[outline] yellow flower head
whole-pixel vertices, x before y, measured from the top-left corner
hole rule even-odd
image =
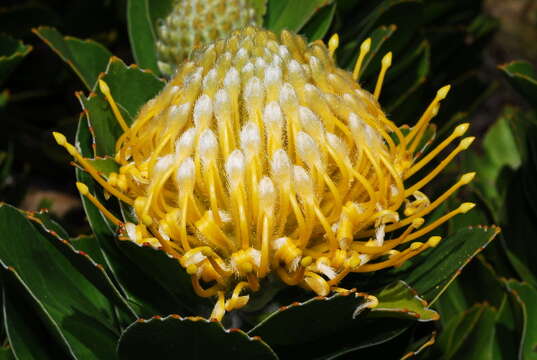
[[[328,49],[320,40],[308,45],[303,38],[286,31],[279,35],[249,26],[201,50],[182,66],[160,94],[144,106],[132,126],[128,127],[122,119],[104,81],[100,84],[125,131],[116,144],[116,159],[121,169],[105,182],[61,135],[56,134],[58,142],[66,147],[109,193],[132,205],[140,223],[124,225],[125,233],[132,242],[153,244],[177,259],[191,276],[194,289],[201,297],[219,296],[212,316],[219,318],[227,311],[245,306],[249,297],[241,293],[245,290],[258,291],[261,280],[272,273],[289,285],[297,285],[321,295],[340,290],[337,285],[349,272],[369,272],[400,265],[417,254],[438,244],[440,237],[434,235],[424,242],[414,242],[455,215],[470,210],[474,204],[466,203],[426,226],[423,218],[461,186],[470,182],[474,174],[467,174],[433,202],[421,191],[458,153],[469,146],[473,138],[465,138],[436,167],[419,179],[413,176],[452,142],[464,134],[469,124],[459,125],[451,135],[425,156],[417,150],[431,118],[438,112],[440,102],[447,94],[449,86],[442,88],[414,126],[403,132],[383,112],[378,102],[384,76],[391,62],[391,53],[385,55],[374,95],[363,89],[356,83],[370,40],[363,43],[353,75],[338,68],[332,58],[338,36],[331,38]],[[82,192],[99,207],[98,201],[82,187]],[[103,208],[103,213],[118,224],[122,223]]]

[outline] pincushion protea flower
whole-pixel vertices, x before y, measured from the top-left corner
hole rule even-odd
[[[176,258],[191,276],[193,288],[200,297],[218,297],[211,317],[219,319],[228,311],[243,307],[250,300],[246,293],[260,290],[263,278],[273,273],[288,285],[298,285],[319,295],[346,290],[337,286],[348,273],[371,272],[399,265],[440,242],[440,237],[432,236],[424,242],[417,241],[454,216],[469,211],[474,205],[468,202],[425,226],[424,218],[460,187],[472,180],[474,173],[466,174],[433,202],[421,190],[443,170],[457,154],[469,146],[474,138],[464,138],[438,165],[418,179],[414,176],[468,129],[468,124],[460,124],[450,136],[427,154],[418,151],[426,129],[449,90],[449,86],[442,87],[414,126],[403,132],[386,117],[378,102],[385,74],[391,64],[391,53],[385,55],[373,95],[357,84],[362,62],[369,49],[370,39],[362,44],[353,74],[336,67],[332,56],[339,42],[336,34],[327,47],[320,40],[308,45],[302,37],[283,30],[279,37],[268,31],[249,26],[199,51],[182,66],[160,94],[143,107],[130,128],[122,117],[106,84],[101,79],[100,84],[124,132],[117,142],[115,159],[121,169],[106,180],[57,132],[54,137],[109,193],[132,207],[138,223],[122,223],[78,182],[78,187],[111,221],[122,227],[124,237],[138,243],[150,243]],[[371,297],[369,305],[374,307],[375,299]]]
[[[256,12],[249,0],[175,0],[172,11],[166,18],[161,20],[158,26],[156,47],[158,58],[158,66],[162,73],[168,76],[172,76],[176,69],[190,54],[194,49],[227,36],[234,30],[256,24]]]

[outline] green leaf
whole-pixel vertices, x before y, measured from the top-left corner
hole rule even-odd
[[[161,250],[157,250],[149,246],[141,246],[129,241],[121,241],[117,243],[120,251],[125,254],[134,263],[140,265],[140,269],[150,278],[159,283],[167,292],[168,301],[176,303],[175,312],[185,314],[200,314],[204,312],[209,312],[212,307],[212,303],[207,299],[201,298],[195,294],[191,282],[191,278],[177,260],[171,257]]]
[[[130,305],[136,312],[138,316],[149,316],[155,313],[181,310],[169,302],[169,295],[156,281],[141,271],[140,266],[134,263],[124,254],[119,250],[115,226],[108,221],[102,214],[87,198],[82,196],[81,199],[87,218],[99,244],[100,250],[105,261],[104,265],[116,283],[119,289]],[[76,138],[77,147],[83,156],[88,157],[92,156],[93,150],[91,146],[92,140],[87,121],[81,116]],[[103,191],[88,174],[80,169],[76,169],[77,180],[87,185],[91,193],[97,196],[102,202],[106,203],[101,195]],[[113,201],[107,204],[112,205]]]
[[[379,304],[371,310],[371,316],[386,316],[386,313],[394,313],[400,316],[418,320],[419,321],[435,321],[439,319],[439,316],[437,312],[428,308],[427,302],[419,297],[415,290],[414,290],[403,281],[397,281],[387,286],[374,296],[378,297]]]
[[[96,263],[101,264],[106,264],[106,262],[99,247],[99,243],[94,234],[90,235],[80,235],[74,238],[71,238],[70,241],[71,245],[78,251],[88,254]]]
[[[68,354],[56,341],[51,335],[43,322],[35,312],[31,311],[33,306],[21,286],[15,283],[16,279],[9,271],[3,277],[3,284],[2,288],[3,296],[2,300],[3,304],[3,314],[7,337],[12,351],[15,355],[17,359],[40,360],[68,358]],[[4,359],[1,355],[0,359]]]
[[[82,203],[91,228],[98,239],[105,236],[114,236],[116,232],[113,224],[107,220],[93,204],[86,197],[81,196]],[[76,147],[83,157],[89,158],[94,156],[94,149],[91,145],[93,141],[86,112],[86,116],[82,115],[79,120],[76,136]],[[96,194],[102,193],[102,189],[97,185],[90,175],[77,167],[76,172],[76,180],[81,182],[87,185],[91,193]]]
[[[468,25],[467,30],[473,37],[473,41],[488,36],[496,31],[500,26],[500,21],[494,17],[484,14],[480,14],[475,18],[473,22]]]
[[[316,297],[302,303],[294,303],[288,306],[284,306],[269,315],[249,331],[249,335],[259,336],[272,346],[290,345],[315,341],[335,332],[340,331],[350,326],[354,320],[354,314],[366,301],[365,295],[354,292],[336,294],[329,297]]]
[[[515,294],[517,300],[522,307],[523,323],[523,328],[519,351],[519,359],[532,360],[537,359],[537,290],[528,284],[512,280],[506,282],[507,287]]]
[[[18,41],[7,35],[0,34],[0,86],[5,82],[8,77],[25,56],[27,56],[32,49],[32,46],[28,45],[24,45],[21,41]]]
[[[452,318],[462,312],[466,311],[475,303],[487,303],[496,308],[500,308],[507,294],[494,269],[485,259],[485,255],[478,255],[474,260],[470,262],[463,273],[453,281],[435,304],[435,308],[440,312],[442,316],[441,320],[444,325]]]
[[[438,345],[442,352],[442,359],[491,359],[493,355],[495,332],[495,321],[497,314],[495,309],[487,305],[476,304],[467,312],[462,313],[451,321],[439,338]]]
[[[127,5],[127,14],[129,38],[135,60],[137,64],[143,68],[152,70],[156,75],[160,73],[157,64],[157,54],[155,44],[155,35],[150,13],[150,2],[158,2],[158,1],[140,0],[128,0]],[[165,3],[169,1],[159,1]]]
[[[105,71],[109,60],[112,55],[104,46],[99,43],[92,40],[82,40],[72,37],[64,37],[60,32],[53,28],[47,27],[40,27],[32,31],[47,44],[61,59],[67,63],[82,81],[88,90],[91,90],[96,82],[99,74]]]
[[[376,29],[372,32],[370,36],[371,40],[371,45],[370,50],[363,60],[361,72],[362,76],[367,76],[376,70],[369,66],[375,57],[381,57],[385,55],[378,52],[382,47],[385,42],[394,34],[396,30],[396,26],[392,25],[389,26],[382,26]]]
[[[127,312],[131,316],[135,316],[134,311],[125,300],[114,285],[104,269],[103,265],[98,263],[85,252],[76,248],[68,241],[68,237],[61,235],[67,233],[61,227],[50,219],[46,213],[33,213],[26,216],[31,220],[37,222],[36,226],[46,234],[50,234],[51,242],[74,267],[82,274],[103,294],[123,311]],[[92,236],[91,240],[96,241]],[[54,226],[52,229],[50,225]]]
[[[386,89],[383,93],[382,98],[389,99],[386,103],[388,104],[385,108],[388,113],[395,113],[398,106],[401,106],[418,88],[424,84],[429,73],[430,69],[430,45],[425,39],[420,45],[415,47],[415,49],[411,54],[407,56],[389,71],[386,80]]]
[[[533,274],[531,270],[527,267],[525,263],[520,260],[517,255],[508,249],[506,249],[506,253],[512,266],[514,267],[517,273],[523,281],[528,282],[532,287],[537,287],[537,280],[536,275]]]
[[[496,226],[488,227],[481,226],[479,227],[470,227],[462,229],[442,240],[438,246],[423,253],[409,265],[410,269],[405,270],[401,270],[400,278],[406,282],[413,288],[426,300],[432,305],[436,300],[449,285],[452,280],[457,277],[468,262],[487,246],[494,238],[498,234],[499,230]]]
[[[395,36],[398,40],[392,42],[392,45],[383,49],[374,59],[375,69],[380,66],[380,61],[383,55],[389,51],[393,51],[399,60],[399,47],[405,48],[405,43],[411,39],[416,38],[412,34],[419,22],[414,19],[420,16],[422,6],[421,2],[414,0],[387,0],[378,2],[360,3],[354,6],[353,10],[348,10],[350,23],[345,31],[341,31],[342,41],[347,44],[344,53],[341,57],[341,63],[345,68],[352,69],[357,57],[360,44],[368,37],[372,37],[375,29],[390,27],[393,31],[398,30]],[[362,78],[366,77],[372,74],[373,70],[369,70]]]
[[[183,318],[176,315],[172,315],[165,318],[155,317],[149,320],[139,320],[128,327],[121,336],[118,347],[118,354],[121,359],[152,358],[161,360],[182,358],[196,360],[215,358],[228,359],[278,359],[276,355],[268,345],[261,338],[251,337],[238,329],[225,330],[219,322],[210,321],[202,318]]]
[[[498,309],[498,313],[496,318],[495,343],[494,355],[498,355],[493,358],[499,360],[509,358],[512,354],[516,354],[518,350],[523,326],[521,319],[522,319],[522,307],[520,303],[518,303],[513,294],[508,295],[506,294],[503,301]]]
[[[264,27],[267,29],[278,33],[285,29],[295,32],[298,32],[317,11],[324,6],[331,4],[333,0],[295,0],[291,1],[285,0],[269,0],[267,5],[268,9],[265,18]]]
[[[0,205],[0,234],[9,234],[9,238],[4,238],[0,243],[0,260],[3,267],[16,275],[28,294],[32,297],[36,307],[40,308],[52,330],[62,339],[74,357],[87,358],[114,358],[113,354],[118,335],[111,306],[108,300],[57,248],[16,209],[8,205]]]
[[[93,155],[101,157],[112,157],[115,153],[115,144],[122,132],[122,131],[107,102],[103,97],[93,93],[87,98],[80,93],[76,94],[84,110],[84,116],[90,124],[95,140],[95,153],[86,157],[93,157]]]
[[[495,219],[499,221],[503,198],[499,182],[501,175],[506,176],[502,171],[506,166],[515,171],[521,164],[521,155],[517,147],[513,133],[510,127],[513,117],[520,116],[513,108],[507,108],[493,126],[489,129],[482,142],[482,152],[468,152],[464,154],[465,168],[469,170],[472,169],[477,172],[477,179],[471,184],[485,200],[495,215]]]
[[[499,66],[499,69],[502,70],[507,79],[512,86],[524,96],[530,105],[537,107],[537,74],[532,64],[525,61],[515,61]]]
[[[112,57],[110,61],[105,74],[102,78],[109,86],[111,93],[123,116],[127,124],[131,124],[142,106],[159,92],[165,84],[153,75],[134,66],[127,67],[119,58]],[[122,131],[109,105],[104,96],[93,93],[88,97],[84,97],[81,93],[76,93],[84,109],[94,134],[97,156],[109,156],[113,157],[115,154],[115,144]]]
[[[379,54],[379,50],[386,41],[393,35],[396,30],[396,26],[392,25],[388,26],[383,25],[373,31],[369,36],[371,39],[371,43],[370,50],[364,58],[360,72],[360,77],[362,77],[375,71],[370,66],[373,59]],[[360,45],[357,40],[346,44],[343,49],[341,54],[342,62],[346,63],[351,59],[353,59],[349,66],[349,70],[353,70],[359,52],[355,49]]]
[[[304,34],[310,43],[316,40],[321,39],[326,35],[332,23],[335,14],[336,6],[336,2],[320,9],[308,22],[302,29],[299,33]]]
[[[117,173],[119,170],[119,166],[113,158],[109,157],[100,158],[88,159],[87,160],[104,178],[108,178],[110,174],[114,172]]]
[[[431,346],[435,344],[437,335],[437,331],[433,331],[410,345],[405,354],[401,359],[415,358],[418,355],[422,354],[423,351],[428,351]]]
[[[504,238],[503,244],[506,249],[506,253],[511,263],[521,278],[528,282],[537,286],[537,264],[534,260],[537,253],[537,247],[533,246],[528,246],[528,239],[533,239],[537,237],[537,225],[530,202],[536,201],[525,191],[524,185],[525,181],[533,182],[534,177],[530,176],[527,180],[524,173],[521,169],[513,175],[505,196],[506,200],[502,209],[504,214],[503,238]],[[529,163],[529,167],[534,166]]]
[[[329,297],[316,297],[301,303],[293,303],[270,314],[250,331],[248,335],[259,335],[283,358],[292,358],[299,354],[302,359],[333,359],[351,354],[359,355],[363,351],[387,342],[401,335],[414,321],[401,317],[398,313],[386,311],[376,314],[366,311],[367,295],[353,291],[345,294],[336,294]]]
[[[36,212],[27,212],[26,215],[29,219],[42,226],[46,232],[53,236],[63,239],[68,239],[69,235],[65,229],[48,215],[48,210],[47,209]]]
[[[127,66],[123,61],[116,57],[112,57],[109,61],[105,74],[100,78],[107,83],[110,89],[112,96],[120,109],[128,125],[132,123],[141,107],[148,101],[153,98],[163,89],[165,82],[157,77],[149,71],[141,69],[135,65]]]
[[[156,260],[151,249],[132,250],[133,244],[116,240],[114,227],[87,199],[82,198],[84,208],[101,248],[107,265],[121,289],[124,295],[139,315],[148,315],[157,312],[185,312],[185,305],[174,294],[180,288],[181,280],[167,286],[172,292],[162,287],[161,282],[166,282],[171,277],[152,277],[153,272],[158,270],[163,261],[166,265],[171,261],[162,253]],[[128,123],[132,122],[140,107],[157,93],[164,84],[153,75],[143,71],[136,67],[126,67],[118,58],[112,58],[106,73],[102,78],[110,87],[111,93]],[[115,143],[121,131],[105,98],[94,94],[87,98],[79,97],[87,110],[85,113],[91,123],[98,155],[111,156],[115,155]],[[81,120],[77,137],[77,144],[84,157],[91,157],[93,140],[86,120]],[[78,180],[88,185],[89,189],[110,209],[118,209],[114,201],[106,202],[102,196],[103,192],[86,173],[78,169],[77,174]],[[100,170],[106,172],[114,169],[114,163],[109,159],[100,164]],[[133,253],[138,255],[142,252],[150,258],[129,258]],[[155,268],[146,266],[145,261],[153,259]],[[175,269],[182,271],[179,265],[174,263]],[[126,248],[129,252],[129,256],[123,252]]]
[[[387,358],[387,352],[392,352],[386,349],[393,341],[398,342],[411,326],[412,321],[403,319],[393,318],[370,319],[366,316],[355,323],[353,327],[325,338],[321,341],[306,344],[301,346],[293,352],[288,352],[289,356],[287,357],[292,359],[294,355],[298,353],[305,354],[304,359],[332,360],[333,359],[353,359],[367,357],[370,353],[381,352],[383,358]],[[311,351],[323,346],[324,345],[331,351],[318,352]],[[400,356],[401,343],[393,350]]]
[[[175,1],[173,0],[146,0],[148,3],[148,13],[150,17],[150,23],[153,29],[156,30],[157,23],[159,19],[162,19],[168,16],[168,14],[172,11]],[[258,1],[260,0],[255,0]]]
[[[16,360],[16,359],[11,349],[7,346],[5,347],[1,347],[0,350],[0,360]]]

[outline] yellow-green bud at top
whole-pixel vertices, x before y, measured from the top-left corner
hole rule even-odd
[[[256,11],[249,0],[175,0],[173,8],[166,18],[159,21],[157,32],[157,45],[158,65],[161,72],[166,76],[172,76],[178,66],[187,58],[194,49],[228,36],[233,31],[249,25],[256,25]]]

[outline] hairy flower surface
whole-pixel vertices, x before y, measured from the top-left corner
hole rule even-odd
[[[234,30],[242,28],[248,25],[256,25],[256,12],[249,0],[175,0],[173,8],[169,15],[158,24],[156,44],[159,68],[164,75],[171,76],[175,71],[177,66],[183,62],[190,54],[196,48],[227,36]]]
[[[261,279],[273,273],[288,285],[297,285],[321,295],[343,290],[337,285],[350,272],[370,272],[398,265],[439,243],[441,237],[433,236],[423,242],[416,241],[457,214],[467,212],[474,204],[466,203],[427,225],[423,219],[456,190],[473,179],[474,173],[467,174],[433,202],[421,190],[444,169],[455,156],[469,146],[473,138],[463,138],[454,149],[426,173],[414,176],[468,129],[468,124],[460,124],[450,136],[425,155],[420,149],[427,126],[450,89],[442,87],[413,127],[402,130],[386,117],[378,102],[385,74],[391,63],[391,52],[384,57],[374,94],[362,89],[357,82],[362,61],[369,50],[370,39],[363,42],[353,74],[338,68],[331,57],[339,41],[334,35],[327,48],[320,40],[308,45],[302,37],[283,30],[280,36],[250,26],[201,50],[182,66],[160,94],[146,104],[130,127],[125,124],[104,82],[99,82],[124,130],[116,145],[120,171],[106,181],[56,132],[55,137],[109,193],[132,206],[139,223],[124,223],[124,235],[134,242],[153,244],[176,258],[191,276],[194,290],[202,297],[218,296],[212,317],[220,319],[225,312],[244,306],[250,297],[244,291],[259,291]],[[119,226],[123,224],[109,212],[79,182],[79,189]]]

